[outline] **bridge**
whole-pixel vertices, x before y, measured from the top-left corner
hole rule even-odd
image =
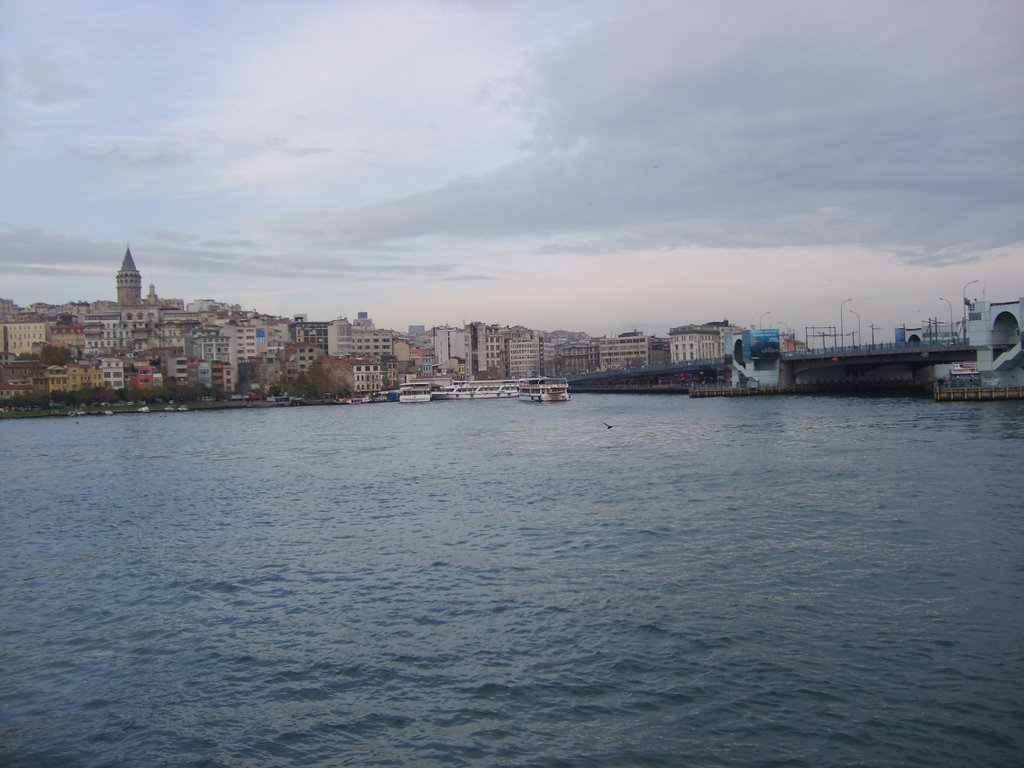
[[[947,343],[916,343],[912,342],[850,346],[820,350],[803,350],[782,354],[779,368],[779,385],[786,387],[833,385],[851,390],[920,387],[930,387],[933,380],[932,370],[935,365],[977,361],[977,350],[967,342],[954,340]]]
[[[724,358],[699,360],[603,371],[566,376],[572,392],[601,392],[657,394],[687,394],[691,385],[714,384],[725,384],[727,373]]]
[[[967,338],[954,335],[944,339],[912,339],[895,343],[858,345],[779,352],[779,329],[753,329],[726,333],[723,339],[724,355],[718,359],[689,361],[567,376],[571,389],[577,392],[647,392],[685,393],[692,387],[774,388],[787,391],[815,391],[851,392],[920,389],[930,390],[937,377],[935,367],[963,363],[976,365],[977,377],[984,386],[1024,386],[1024,336],[1021,332],[1024,316],[1024,297],[1015,301],[994,303],[983,300],[971,301]]]
[[[805,387],[809,390],[860,391],[867,389],[905,389],[909,387],[930,388],[931,378],[922,375],[936,365],[976,361],[976,350],[967,343],[907,343],[861,345],[783,353],[774,362],[778,372],[776,384],[786,387]],[[659,393],[687,393],[691,386],[742,384],[730,354],[721,358],[679,362],[566,376],[573,392]]]

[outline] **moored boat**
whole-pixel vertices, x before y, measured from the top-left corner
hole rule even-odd
[[[527,402],[565,402],[571,399],[567,381],[563,378],[556,378],[540,377],[521,380],[519,390],[519,400]]]
[[[515,398],[519,396],[519,390],[520,380],[481,380],[477,381],[456,381],[433,392],[433,399],[440,400],[463,400]]]
[[[401,403],[412,403],[427,402],[431,401],[432,385],[430,381],[411,381],[400,385],[398,401]]]

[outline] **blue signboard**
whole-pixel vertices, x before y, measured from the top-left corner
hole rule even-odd
[[[748,329],[743,331],[743,344],[746,355],[751,359],[772,359],[780,357],[780,333],[778,328],[772,329]]]

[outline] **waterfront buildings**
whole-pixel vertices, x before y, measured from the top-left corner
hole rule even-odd
[[[95,387],[118,392],[133,387],[205,387],[226,393],[286,389],[299,381],[361,392],[398,385],[407,379],[440,375],[472,380],[559,376],[628,369],[659,364],[724,359],[730,352],[722,337],[743,332],[726,320],[677,326],[664,339],[635,330],[613,336],[593,338],[579,332],[541,330],[475,321],[460,326],[410,327],[408,334],[376,327],[368,312],[360,311],[351,322],[345,315],[329,321],[309,320],[304,314],[285,319],[207,298],[189,302],[161,297],[152,284],[144,295],[141,273],[127,248],[114,278],[117,301],[70,302],[58,307],[40,304],[24,309],[0,298],[0,391],[7,393],[76,391]],[[971,303],[971,332],[987,348],[978,354],[996,369],[1009,370],[1018,364],[1019,305]],[[906,340],[956,340],[955,325],[936,323],[923,330],[903,329]],[[56,365],[16,358],[59,347],[70,353]]]

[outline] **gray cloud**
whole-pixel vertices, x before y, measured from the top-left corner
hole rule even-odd
[[[285,139],[281,138],[271,138],[266,141],[265,146],[282,154],[290,157],[301,158],[318,155],[328,154],[334,151],[330,148],[322,147],[296,146]]]
[[[182,166],[191,163],[193,159],[193,153],[176,144],[160,142],[154,145],[127,146],[117,145],[100,149],[92,149],[81,147],[70,150],[70,155],[87,161],[104,162],[132,168],[156,168]]]
[[[602,247],[657,248],[683,245],[756,246],[856,243],[885,247],[912,264],[940,265],[976,259],[989,250],[1024,240],[1024,52],[1020,36],[1024,12],[1018,4],[867,3],[845,5],[799,3],[714,5],[688,4],[665,13],[604,23],[539,56],[523,77],[518,107],[533,117],[535,129],[528,158],[485,175],[455,180],[441,188],[312,221],[336,245],[362,247],[430,235],[482,238],[516,236],[548,239],[547,251]]]
[[[186,244],[197,239],[180,233],[161,233],[162,237],[149,242],[132,242],[131,248],[143,272],[240,275],[278,280],[316,278],[335,278],[364,281],[431,278],[440,279],[490,279],[478,274],[464,274],[458,263],[414,263],[370,256],[360,259],[343,258],[332,254],[317,256],[303,253],[269,252],[253,241],[221,241],[191,247]],[[9,274],[40,276],[64,275],[93,277],[117,269],[126,245],[58,235],[37,228],[12,231],[0,231],[0,271]]]
[[[56,105],[90,96],[95,91],[82,83],[78,82],[71,77],[68,71],[70,67],[59,53],[43,47],[34,47],[23,50],[14,60],[9,79],[13,83],[15,91],[20,97],[37,106],[49,106]]]

